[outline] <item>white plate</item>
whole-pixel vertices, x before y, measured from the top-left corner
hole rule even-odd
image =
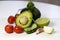
[[[37,33],[28,34],[24,33],[20,34],[13,33],[11,34],[7,34],[4,29],[5,25],[7,25],[8,24],[7,19],[9,15],[15,15],[18,9],[20,9],[25,8],[28,2],[26,1],[0,1],[0,40],[59,40],[60,38],[60,6],[53,5],[39,2],[34,2],[35,6],[41,11],[41,17],[46,17],[50,18],[50,22],[49,26],[53,26],[54,28],[55,29],[53,34],[48,34],[44,33],[44,32],[38,35],[35,34]]]

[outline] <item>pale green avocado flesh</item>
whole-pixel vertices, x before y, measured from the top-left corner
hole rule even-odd
[[[32,26],[24,29],[24,31],[28,34],[34,33],[38,28],[38,27],[35,23],[33,24],[32,25]]]
[[[30,26],[32,22],[33,16],[31,12],[29,11],[25,11],[21,13],[16,19],[16,25],[23,27],[21,28],[26,28]]]

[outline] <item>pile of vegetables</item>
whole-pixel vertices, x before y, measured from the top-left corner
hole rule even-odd
[[[8,23],[11,24],[15,23],[16,26],[15,27],[11,25],[7,25],[5,26],[5,30],[8,33],[16,32],[16,33],[23,33],[23,32],[26,32],[27,34],[30,34],[36,32],[37,29],[39,29],[39,33],[40,33],[44,31],[46,32],[45,29],[47,28],[43,26],[48,26],[49,23],[50,23],[50,19],[49,18],[41,18],[41,12],[35,6],[33,2],[30,1],[30,2],[29,1],[26,8],[24,8],[21,10],[20,14],[17,14],[15,16],[10,16],[8,17]],[[52,33],[53,28],[50,28],[51,29],[51,31],[49,29],[50,33]],[[48,27],[49,28],[49,27]],[[38,33],[37,33],[38,34]]]

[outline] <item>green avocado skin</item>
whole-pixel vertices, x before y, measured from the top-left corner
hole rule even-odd
[[[22,10],[20,13],[24,12],[23,11],[30,10],[31,11],[33,15],[33,19],[35,20],[40,17],[41,17],[41,12],[37,9],[32,1],[29,1],[26,8],[22,9]]]
[[[35,20],[41,16],[41,14],[39,10],[37,9],[32,1],[29,1],[27,5],[27,8],[31,11],[33,15],[33,19]]]
[[[28,11],[30,9],[26,8],[23,8],[20,13],[25,12],[23,11]]]
[[[35,20],[40,17],[41,17],[41,12],[35,7],[32,9],[30,9],[33,15],[33,19]]]
[[[27,5],[27,8],[31,9],[35,6],[33,2],[31,1],[29,1]]]
[[[36,28],[35,29],[28,31],[24,31],[28,34],[34,33],[37,29],[38,28]]]
[[[31,27],[25,28],[24,31],[28,34],[34,33],[38,28],[39,27],[35,24],[31,25]]]
[[[27,8],[21,9],[23,10],[19,13],[25,12],[23,11],[30,10],[31,11],[33,15],[33,19],[35,20],[40,17],[41,17],[41,12],[35,7],[31,9]]]

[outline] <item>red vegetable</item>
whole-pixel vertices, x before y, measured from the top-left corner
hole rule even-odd
[[[39,31],[35,34],[38,34],[42,32],[43,32],[43,28],[40,28],[36,30]]]
[[[19,14],[15,14],[15,19],[18,15],[19,17]]]
[[[9,16],[8,18],[8,22],[9,24],[13,24],[15,21],[15,17],[13,16]]]
[[[5,31],[8,33],[13,33],[13,26],[11,25],[6,25],[5,27]]]
[[[15,26],[14,29],[15,32],[18,33],[22,33],[23,32],[23,28],[20,26]]]

